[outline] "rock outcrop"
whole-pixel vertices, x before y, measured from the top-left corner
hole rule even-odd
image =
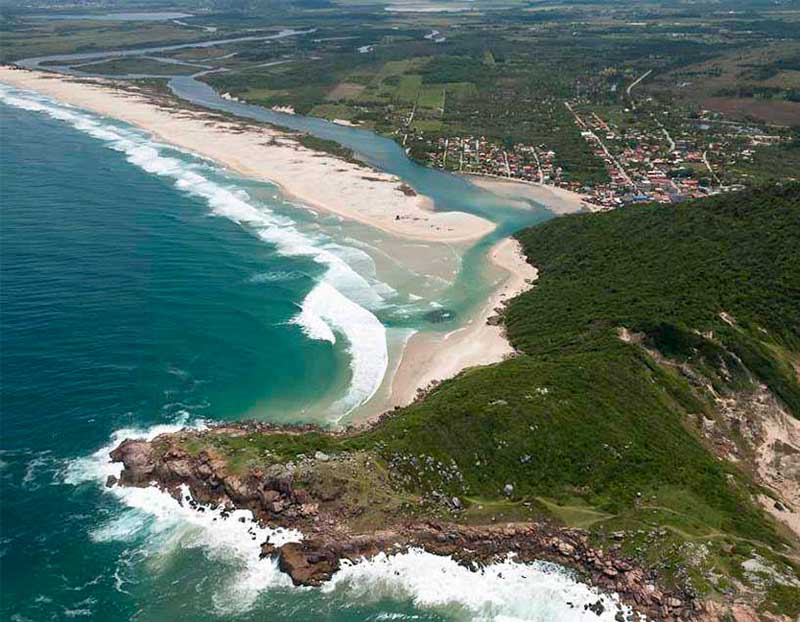
[[[425,519],[415,514],[391,516],[378,528],[359,531],[351,520],[364,512],[364,507],[349,507],[341,492],[330,486],[304,487],[315,476],[314,465],[330,469],[337,459],[328,455],[314,457],[302,472],[295,464],[276,463],[261,467],[232,468],[229,462],[213,448],[213,443],[202,443],[203,449],[191,453],[185,449],[187,436],[194,432],[163,435],[151,441],[126,440],[111,452],[111,459],[124,465],[118,481],[111,479],[108,485],[139,486],[155,485],[171,494],[181,503],[250,510],[259,523],[298,529],[304,533],[304,541],[276,547],[268,542],[262,544],[262,556],[277,556],[280,569],[288,574],[296,585],[318,586],[328,580],[339,569],[342,560],[356,561],[383,552],[392,553],[416,547],[434,554],[450,556],[473,570],[504,558],[512,553],[518,561],[548,560],[576,571],[581,578],[604,591],[618,593],[621,602],[654,620],[692,620],[702,612],[702,607],[691,594],[662,592],[657,586],[657,577],[636,566],[633,560],[591,546],[587,532],[533,523],[469,526],[454,521]],[[244,427],[224,427],[226,433],[240,433]],[[183,495],[187,487],[191,495]]]

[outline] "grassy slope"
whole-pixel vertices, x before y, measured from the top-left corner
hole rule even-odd
[[[668,504],[704,517],[716,527],[767,540],[771,531],[742,493],[745,477],[736,487],[726,484],[729,467],[718,462],[686,428],[685,413],[702,413],[710,407],[683,378],[655,364],[639,347],[622,343],[616,335],[619,325],[646,332],[655,346],[671,356],[693,358],[697,349],[715,354],[720,348],[691,331],[714,329],[718,339],[754,363],[749,365],[800,415],[800,388],[788,363],[789,352],[800,352],[800,268],[795,260],[800,244],[800,189],[796,186],[760,194],[731,196],[677,207],[643,206],[604,214],[562,218],[526,231],[520,236],[530,260],[541,269],[537,288],[513,301],[506,318],[510,339],[525,355],[502,364],[462,374],[368,435],[386,443],[385,452],[421,453],[455,459],[472,493],[497,497],[505,483],[513,483],[517,494],[557,497],[578,494],[605,511],[620,511],[642,496],[668,491]],[[717,316],[722,309],[736,318],[737,328],[730,328]],[[769,352],[783,352],[786,359],[765,355]]]

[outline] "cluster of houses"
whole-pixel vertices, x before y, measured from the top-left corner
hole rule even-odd
[[[673,124],[669,130],[653,112],[637,111],[637,116],[641,115],[641,123],[620,126],[605,121],[588,107],[585,102],[572,101],[564,103],[574,119],[577,128],[595,156],[603,161],[608,175],[608,181],[586,185],[570,180],[559,165],[556,152],[544,145],[508,144],[477,136],[438,137],[427,154],[431,164],[440,168],[467,173],[502,177],[557,186],[583,193],[591,203],[609,208],[640,202],[674,203],[740,187],[732,183],[729,175],[723,173],[731,162],[752,159],[755,147],[783,139],[779,136],[768,136],[759,131],[743,131],[743,126],[727,123],[723,132],[710,127],[702,118]]]
[[[554,184],[561,180],[561,168],[555,165],[555,152],[543,145],[535,146],[520,143],[508,146],[491,141],[484,137],[466,136],[464,137],[439,137],[436,142],[436,148],[429,155],[432,164],[437,167],[467,173],[506,177],[521,180]]]
[[[668,203],[705,196],[713,191],[719,180],[710,163],[694,141],[685,136],[673,138],[667,129],[657,122],[647,129],[639,127],[618,128],[606,122],[595,113],[574,113],[576,122],[584,139],[590,143],[593,153],[604,161],[610,179],[609,183],[596,185],[591,192],[596,202],[609,207],[640,201],[653,201]],[[705,178],[706,183],[701,186],[700,178]]]
[[[620,142],[621,138],[606,126],[601,137],[596,132],[602,128],[585,129],[582,133],[592,144],[592,152],[604,161],[610,178],[608,182],[585,186],[567,179],[558,165],[556,152],[544,145],[526,145],[520,143],[508,146],[477,136],[451,137],[439,137],[436,142],[436,148],[429,153],[431,164],[436,167],[467,173],[503,177],[519,180],[554,185],[583,193],[593,203],[611,208],[638,201],[652,201],[671,202],[708,194],[708,188],[701,188],[696,178],[673,175],[676,170],[683,170],[684,163],[702,163],[702,153],[677,143],[674,150],[666,155],[658,146],[641,141],[635,147],[623,146],[618,156],[614,155],[617,145],[609,146],[606,141]]]

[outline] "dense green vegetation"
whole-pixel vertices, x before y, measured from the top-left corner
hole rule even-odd
[[[722,196],[680,206],[664,207],[643,206],[614,211],[599,218],[580,216],[556,221],[525,232],[521,237],[529,257],[540,269],[543,277],[534,294],[520,298],[507,314],[508,331],[516,345],[527,353],[542,355],[599,348],[612,339],[618,326],[645,332],[656,347],[672,356],[687,356],[704,340],[695,333],[713,330],[717,339],[758,368],[769,366],[759,344],[788,352],[800,352],[800,264],[796,262],[800,216],[797,184],[752,194]],[[775,364],[777,368],[761,377],[800,415],[800,395],[791,366]],[[720,319],[721,311],[733,317],[734,327]]]
[[[517,3],[506,0],[482,1],[480,11],[459,13],[393,13],[376,4],[346,1],[224,0],[199,7],[186,1],[168,4],[196,14],[177,21],[153,22],[43,19],[37,5],[56,11],[50,3],[33,2],[0,10],[1,56],[7,61],[33,56],[275,33],[285,27],[314,30],[306,35],[265,42],[229,42],[211,48],[178,50],[160,55],[224,69],[202,77],[218,90],[266,107],[291,105],[298,113],[349,121],[397,140],[419,162],[458,171],[503,174],[501,150],[512,154],[510,166],[529,169],[516,175],[535,180],[537,174],[573,189],[603,186],[611,180],[609,170],[563,103],[570,100],[587,119],[594,112],[613,124],[626,116],[632,135],[665,145],[659,123],[671,131],[679,150],[708,149],[716,173],[710,177],[698,158],[685,172],[705,185],[750,184],[793,177],[795,158],[779,159],[784,143],[742,158],[749,133],[726,124],[729,119],[779,125],[759,132],[782,137],[798,122],[798,14],[796,7],[739,1],[730,15],[714,3],[693,3],[691,10],[671,2],[621,2]],[[175,74],[192,71],[139,57],[108,62],[95,68],[113,73]],[[725,114],[726,123],[701,130],[688,129],[683,121],[705,109]],[[647,71],[649,78],[636,87],[638,115],[631,114],[631,98],[625,89]],[[471,148],[479,138],[494,151],[487,169],[486,152],[478,156]],[[114,2],[87,9],[87,13],[110,11]],[[165,8],[158,3],[140,1],[135,6]]]
[[[191,75],[201,69],[200,67],[164,63],[154,60],[140,58],[134,59],[120,58],[89,65],[82,68],[86,71],[107,75],[146,74],[158,76]]]
[[[0,62],[4,63],[31,56],[121,49],[136,46],[180,44],[209,38],[207,33],[178,26],[171,22],[148,22],[144,27],[139,22],[100,22],[84,20],[65,20],[25,19],[15,14],[0,14]]]
[[[684,490],[691,513],[706,512],[715,527],[770,539],[769,531],[753,510],[747,511],[742,492],[728,488],[725,479],[726,471],[683,426],[680,414],[684,408],[700,412],[703,408],[684,383],[656,367],[632,347],[621,344],[601,351],[567,354],[548,360],[526,356],[483,370],[474,370],[443,386],[426,399],[385,424],[371,435],[385,444],[387,453],[431,455],[441,460],[454,459],[465,479],[469,496],[500,497],[505,484],[513,485],[516,496],[545,496],[564,501],[577,495],[601,511],[617,513],[632,506],[640,496],[660,505],[660,492],[676,486]],[[446,482],[423,480],[421,486],[446,487]]]
[[[736,165],[735,169],[738,174],[751,178],[758,183],[765,184],[778,183],[783,176],[784,172],[788,170],[793,171],[796,176],[800,176],[800,126],[795,131],[795,136],[791,141],[784,144],[772,145],[763,148],[756,151],[751,162],[742,162]]]
[[[521,354],[497,365],[468,370],[432,390],[427,396],[363,431],[333,435],[320,432],[235,435],[215,434],[188,447],[193,453],[210,443],[236,470],[267,463],[293,461],[321,450],[329,454],[373,455],[393,485],[389,491],[384,480],[374,498],[393,499],[392,510],[472,522],[542,519],[587,529],[598,546],[618,547],[658,574],[660,582],[709,597],[730,594],[732,579],[759,594],[753,598],[761,610],[796,615],[800,590],[789,579],[751,578],[741,565],[751,559],[769,560],[780,576],[796,576],[800,570],[784,553],[791,538],[758,507],[754,496],[768,492],[756,484],[745,464],[734,464],[715,455],[702,432],[702,421],[719,417],[711,391],[726,397],[749,396],[762,381],[799,417],[800,393],[796,369],[800,347],[800,183],[710,198],[676,206],[644,205],[605,213],[565,216],[519,233],[529,259],[541,269],[535,288],[512,301],[505,314],[508,335]],[[453,515],[447,510],[451,497],[459,498],[465,510]],[[392,519],[366,508],[373,526]]]
[[[701,593],[729,595],[730,577],[747,584],[741,562],[763,557],[790,574],[799,570],[782,557],[787,536],[753,501],[760,489],[744,465],[719,459],[700,429],[718,416],[709,388],[722,397],[744,395],[761,382],[800,418],[800,185],[777,185],[800,170],[800,141],[795,128],[758,127],[757,132],[777,134],[743,158],[744,143],[733,150],[708,149],[725,183],[772,184],[771,188],[720,196],[679,206],[646,205],[558,219],[518,234],[530,261],[541,270],[535,289],[514,300],[504,315],[509,337],[521,354],[498,365],[468,370],[366,430],[348,434],[306,433],[187,435],[187,449],[195,453],[211,443],[235,471],[323,452],[352,455],[365,525],[378,526],[387,518],[378,499],[395,513],[411,512],[469,522],[540,519],[588,529],[601,547],[619,546],[667,581],[686,581],[676,569],[685,568]],[[573,100],[586,119],[593,112],[617,126],[638,131],[632,144],[692,125],[699,149],[722,140],[743,141],[756,129],[730,129],[728,117],[700,116],[698,110],[723,105],[724,115],[791,126],[798,87],[798,13],[787,8],[779,20],[770,18],[771,3],[760,1],[712,4],[607,2],[533,3],[467,14],[391,15],[378,5],[342,6],[335,0],[227,0],[182,24],[35,20],[18,10],[1,14],[2,59],[273,33],[282,27],[317,28],[314,33],[270,42],[244,42],[166,52],[163,56],[226,69],[205,77],[217,89],[265,106],[291,105],[300,113],[352,121],[401,141],[413,157],[425,161],[446,139],[483,137],[510,150],[516,142],[553,152],[564,181],[590,185],[607,181],[608,173],[563,102]],[[778,582],[765,584],[761,609],[796,616],[800,610],[800,589]],[[192,71],[141,57],[112,60],[94,67],[105,72],[180,73]],[[332,142],[298,134],[301,144],[351,159],[354,153]],[[710,185],[707,167],[697,159],[678,172]],[[633,99],[624,89],[652,71]],[[756,106],[735,112],[743,100]],[[747,4],[748,12],[727,16]]]
[[[693,513],[708,512],[717,527],[767,538],[769,531],[743,493],[726,485],[726,470],[685,427],[684,414],[704,412],[708,407],[686,380],[658,366],[637,347],[620,342],[618,327],[644,332],[651,346],[673,358],[726,363],[734,371],[735,359],[723,353],[727,347],[800,415],[800,391],[789,355],[800,350],[800,268],[795,257],[800,244],[800,189],[797,185],[746,195],[732,195],[675,207],[641,206],[599,215],[573,216],[549,222],[519,235],[530,258],[542,271],[537,288],[514,301],[506,315],[509,336],[524,355],[508,363],[464,373],[370,434],[386,444],[386,451],[415,452],[455,458],[473,493],[498,496],[504,482],[512,483],[519,495],[579,495],[605,511],[619,511],[640,496],[656,495],[666,486],[673,500]],[[736,325],[728,326],[718,314],[728,312]],[[714,341],[699,336],[713,329]],[[684,490],[676,499],[674,487]]]

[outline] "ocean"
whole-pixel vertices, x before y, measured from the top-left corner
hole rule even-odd
[[[294,206],[274,186],[239,179],[200,159],[156,143],[135,129],[0,86],[0,512],[0,615],[7,620],[179,621],[237,620],[503,620],[558,621],[614,619],[611,609],[601,619],[581,606],[599,596],[563,571],[547,564],[521,565],[510,559],[474,574],[451,561],[416,551],[346,567],[323,589],[294,588],[272,560],[258,560],[259,544],[271,530],[236,520],[220,521],[212,512],[196,513],[154,489],[106,489],[103,482],[117,467],[108,463],[107,451],[126,436],[149,436],[182,426],[245,418],[326,423],[347,421],[380,387],[394,353],[413,330],[426,330],[426,313],[446,306],[461,317],[492,283],[467,251],[430,275],[396,260],[378,233]],[[299,534],[271,534],[291,540]]]

